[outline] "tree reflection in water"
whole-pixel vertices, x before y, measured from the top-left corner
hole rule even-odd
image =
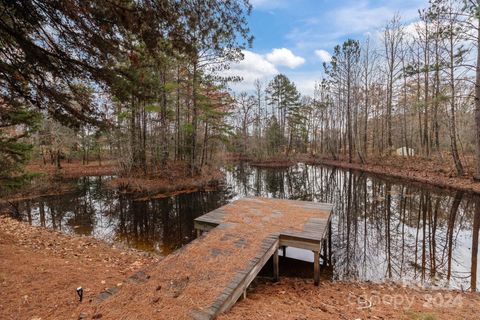
[[[33,224],[60,230],[67,233],[92,236],[109,241],[117,241],[140,250],[155,251],[161,254],[167,254],[189,242],[194,238],[193,219],[222,205],[227,203],[228,192],[199,192],[162,199],[146,201],[135,201],[133,197],[108,190],[103,186],[108,177],[84,177],[70,181],[75,185],[74,191],[60,196],[53,196],[20,202],[17,206],[21,218]]]
[[[480,224],[480,197],[462,192],[454,192],[358,172],[327,167],[299,165],[286,169],[259,169],[244,165],[225,169],[226,183],[221,190],[214,192],[200,192],[163,199],[144,201],[134,201],[131,197],[107,190],[103,186],[107,177],[86,177],[72,181],[76,186],[75,191],[68,194],[26,201],[17,204],[19,217],[33,224],[58,229],[68,233],[90,235],[107,240],[118,241],[142,250],[154,250],[163,254],[167,254],[194,239],[193,219],[234,199],[245,196],[260,196],[326,202],[335,204],[333,221],[334,277],[338,279],[353,279],[377,281],[388,279],[431,285],[476,290],[478,285],[477,274],[478,241]]]
[[[327,167],[298,165],[285,170],[259,169],[246,167],[228,176],[227,185],[233,186],[233,193],[240,195],[254,195],[334,203],[333,233],[334,255],[335,262],[334,277],[338,279],[353,279],[379,281],[387,279],[410,282],[426,285],[434,285],[476,290],[478,283],[477,279],[478,235],[480,224],[480,197],[460,192],[453,192],[418,184],[412,184],[380,176]],[[242,172],[243,177],[238,177],[237,172]]]

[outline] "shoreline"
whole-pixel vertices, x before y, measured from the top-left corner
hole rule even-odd
[[[106,186],[123,193],[135,195],[139,201],[164,198],[181,194],[203,191],[215,191],[223,180],[224,176],[220,169],[210,168],[204,168],[198,176],[191,177],[186,174],[183,166],[173,165],[156,176],[135,176],[127,177],[118,175],[118,168],[110,162],[106,162],[101,167],[96,164],[80,165],[73,163],[69,164],[60,171],[50,165],[45,166],[31,163],[26,169],[43,168],[37,171],[46,175],[35,178],[30,185],[7,194],[2,197],[2,202],[27,200],[45,196],[57,195],[71,191],[71,187],[66,180],[83,176],[116,175]],[[377,175],[381,175],[414,183],[447,189],[451,191],[461,191],[469,193],[480,194],[480,182],[474,181],[472,177],[466,175],[459,177],[451,174],[449,167],[417,157],[409,158],[392,158],[382,165],[374,160],[363,164],[356,162],[351,163],[342,159],[336,160],[328,158],[316,158],[306,155],[300,155],[287,159],[271,159],[263,161],[250,160],[244,161],[253,167],[271,169],[284,169],[302,163],[309,165],[321,165],[364,172]],[[231,159],[224,162],[232,164],[239,163],[238,159]],[[400,161],[400,165],[391,165],[391,160]],[[48,184],[55,184],[53,188]]]
[[[71,179],[93,176],[114,176],[106,184],[107,188],[135,196],[137,201],[143,201],[151,199],[160,199],[181,194],[185,194],[202,191],[213,191],[217,189],[224,179],[224,175],[221,170],[214,168],[203,168],[198,175],[191,177],[182,165],[172,165],[160,172],[151,175],[135,174],[130,176],[121,175],[117,166],[107,162],[101,166],[94,164],[84,165],[77,163],[70,163],[59,170],[53,165],[28,164],[27,170],[42,174],[24,186],[2,195],[0,205],[20,201],[44,197],[61,195],[72,191],[76,186],[71,184]]]
[[[60,170],[54,165],[49,164],[45,165],[37,163],[31,163],[26,166],[26,170],[31,172],[43,174],[49,177],[76,178],[86,176],[106,176],[119,175],[120,170],[116,162],[117,161],[107,160],[101,164],[93,161],[88,164],[82,164],[81,162],[75,161],[62,163],[62,167]]]
[[[316,157],[305,154],[294,155],[290,158],[284,158],[261,160],[248,159],[243,161],[251,166],[266,169],[272,168],[285,169],[300,163],[304,163],[308,165],[321,165],[364,172],[378,175],[382,175],[397,179],[429,185],[435,187],[444,188],[453,191],[460,191],[471,193],[480,194],[480,182],[474,181],[473,176],[473,169],[471,164],[464,164],[465,168],[466,174],[462,176],[457,176],[450,164],[442,159],[426,159],[418,156],[408,157],[393,156],[386,158],[370,159],[364,164],[355,161],[351,163],[344,159],[333,159],[326,157]],[[231,163],[243,162],[237,159],[226,160]]]
[[[311,165],[322,165],[364,172],[379,175],[383,175],[412,182],[430,185],[430,186],[443,188],[452,191],[461,191],[471,193],[480,194],[480,182],[475,182],[472,178],[462,177],[449,177],[433,173],[427,170],[423,171],[411,171],[408,169],[400,169],[392,166],[382,165],[371,163],[362,164],[356,163],[351,163],[342,160],[320,159],[305,161],[306,164]]]
[[[198,175],[192,177],[185,173],[183,169],[171,169],[168,174],[164,174],[157,176],[144,176],[122,177],[116,177],[107,182],[106,187],[120,192],[126,194],[130,194],[135,196],[137,201],[144,201],[152,199],[160,199],[182,194],[204,191],[215,191],[224,179],[224,175],[219,169],[207,168]]]
[[[0,293],[1,305],[0,316],[7,318],[14,316],[28,319],[71,318],[90,319],[101,294],[109,290],[115,293],[143,283],[131,283],[132,275],[145,271],[144,278],[149,279],[148,269],[159,261],[160,257],[132,249],[126,249],[86,236],[65,235],[60,232],[30,225],[4,216],[0,216],[0,282],[2,286]],[[479,293],[465,292],[453,289],[432,289],[409,287],[389,282],[377,283],[350,281],[335,281],[328,279],[324,270],[320,287],[313,286],[312,280],[282,276],[277,284],[259,277],[247,293],[247,298],[239,302],[228,312],[221,315],[218,319],[263,319],[272,317],[280,319],[305,318],[323,319],[340,318],[353,319],[371,317],[414,319],[420,315],[429,315],[435,319],[461,317],[474,320],[480,307],[480,297]],[[84,290],[84,301],[79,302],[74,289],[81,285]],[[126,306],[125,318],[136,318]],[[441,298],[443,305],[430,307],[427,303],[434,303]],[[378,300],[389,296],[392,300]],[[156,281],[154,277],[147,281]]]
[[[314,287],[312,282],[304,279],[290,278],[281,278],[277,284],[266,281],[259,281],[255,287],[248,291],[246,299],[239,301],[229,312],[219,316],[219,320],[237,320],[250,319],[254,320],[269,319],[317,319],[321,320],[340,319],[400,319],[423,320],[450,319],[477,319],[480,308],[480,297],[478,293],[464,292],[453,290],[416,288],[388,282],[378,283],[343,281],[321,281],[319,287]]]

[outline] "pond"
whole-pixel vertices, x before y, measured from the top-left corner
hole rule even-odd
[[[157,252],[165,255],[194,239],[193,219],[235,199],[246,196],[259,196],[325,202],[333,203],[335,207],[333,219],[333,249],[334,257],[333,278],[343,280],[381,281],[390,280],[429,286],[434,286],[476,291],[480,283],[477,278],[478,268],[478,240],[480,225],[480,197],[460,191],[455,192],[366,173],[323,166],[312,166],[300,164],[286,169],[260,169],[245,165],[225,167],[225,185],[215,192],[200,192],[147,201],[137,201],[133,198],[104,188],[104,184],[110,177],[85,177],[73,180],[74,191],[63,195],[35,199],[17,203],[14,215],[32,224],[57,229],[66,233],[88,235],[109,241],[117,241],[138,249]],[[311,261],[312,255],[307,251],[288,249],[287,256]]]

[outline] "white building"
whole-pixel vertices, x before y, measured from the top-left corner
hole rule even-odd
[[[401,147],[396,150],[396,154],[400,156],[414,156],[415,154],[415,152],[413,148]]]

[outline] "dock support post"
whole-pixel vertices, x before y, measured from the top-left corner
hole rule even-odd
[[[275,282],[279,281],[279,262],[278,247],[273,256],[273,277]]]
[[[283,257],[286,257],[286,246],[282,246],[283,255],[282,253]]]
[[[243,296],[242,294],[243,297],[243,299],[244,301],[247,297],[247,291],[246,288],[243,292]]]
[[[319,251],[314,251],[314,285],[318,286],[319,284],[319,272],[320,268],[319,267],[319,255],[320,257]]]
[[[196,236],[198,239],[201,235],[201,230],[200,229],[196,229]]]
[[[328,260],[329,266],[332,266],[332,223],[333,222],[329,221],[328,228]]]

